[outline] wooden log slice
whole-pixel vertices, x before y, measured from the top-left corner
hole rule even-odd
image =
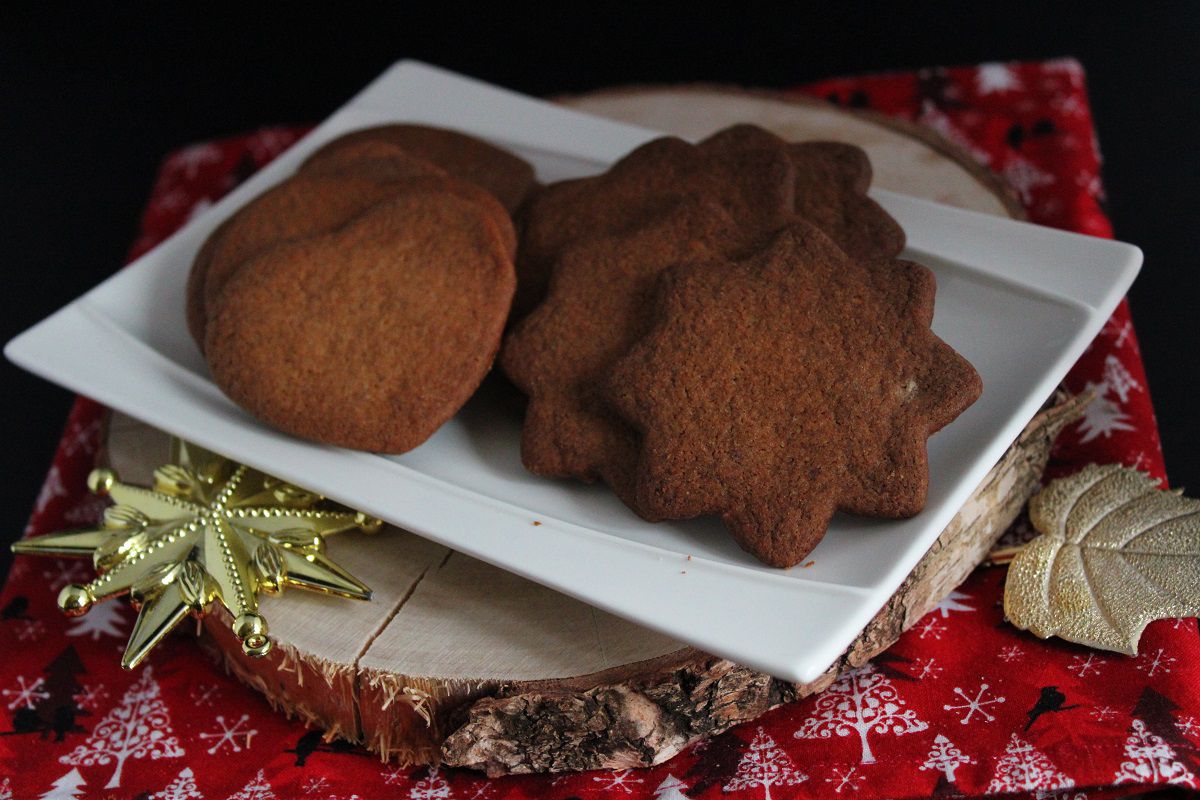
[[[890,600],[841,658],[816,682],[801,685],[784,682],[699,651],[412,534],[390,527],[375,536],[350,534],[330,540],[329,554],[376,591],[372,603],[343,601],[294,590],[261,602],[277,646],[265,659],[247,659],[230,633],[228,616],[215,615],[205,620],[203,643],[235,676],[262,692],[275,707],[314,726],[403,763],[443,763],[486,770],[490,775],[643,766],[666,760],[697,739],[754,718],[774,706],[822,689],[843,669],[859,665],[887,647],[966,577],[1020,510],[1037,483],[1057,432],[1080,414],[1080,401],[1060,395],[1034,419]],[[870,151],[879,185],[990,213],[1019,215],[998,182],[953,145],[890,121],[772,95],[705,88],[625,90],[568,99],[576,107],[695,137],[737,121],[752,121],[795,139],[826,138],[857,142]],[[167,435],[116,414],[110,421],[106,459],[125,478],[142,483],[169,455]]]

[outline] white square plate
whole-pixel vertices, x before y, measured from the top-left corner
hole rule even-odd
[[[519,421],[510,413],[478,397],[422,447],[397,458],[310,444],[266,428],[241,411],[216,388],[184,326],[184,284],[194,254],[211,229],[250,199],[290,174],[318,145],[349,130],[391,121],[408,121],[457,128],[508,147],[533,163],[542,182],[595,173],[657,134],[564,109],[418,63],[403,62],[390,69],[301,142],[156,249],[6,345],[6,356],[34,373],[180,436],[390,521],[397,525],[724,657],[791,680],[812,681],[837,657],[885,602],[1092,340],[1134,279],[1142,254],[1132,246],[973,213],[878,190],[872,194],[907,230],[909,256],[934,269],[939,285],[934,330],[978,368],[985,388],[979,401],[929,442],[931,482],[926,510],[910,520],[886,521],[837,516],[806,568],[766,568],[737,547],[715,519],[650,525],[633,516],[605,488],[536,478],[519,464]]]

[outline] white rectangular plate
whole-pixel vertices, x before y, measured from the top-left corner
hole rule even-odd
[[[763,566],[738,548],[716,520],[645,524],[601,487],[536,478],[520,465],[518,419],[479,397],[420,448],[396,458],[302,442],[259,424],[228,400],[214,385],[184,325],[184,284],[194,254],[207,235],[233,211],[292,172],[320,144],[349,130],[395,120],[454,127],[508,147],[533,163],[542,182],[595,173],[657,134],[563,109],[418,63],[404,61],[389,70],[301,142],[156,249],[6,345],[6,356],[34,373],[180,436],[711,652],[783,678],[812,681],[844,650],[895,590],[1095,336],[1141,267],[1141,252],[1132,246],[973,213],[878,190],[874,194],[908,234],[908,255],[934,269],[939,287],[934,331],[975,364],[985,384],[982,399],[929,442],[931,484],[925,511],[903,521],[864,520],[839,515],[811,557],[812,567],[779,570]]]

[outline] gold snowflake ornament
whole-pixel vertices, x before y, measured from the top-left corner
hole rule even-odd
[[[373,533],[382,522],[351,511],[326,509],[323,497],[176,439],[172,441],[172,462],[155,470],[153,489],[122,483],[111,469],[96,469],[88,476],[89,489],[114,500],[98,528],[45,535],[13,544],[16,554],[91,557],[99,577],[86,585],[70,584],[59,593],[58,605],[67,615],[84,615],[95,602],[128,592],[139,615],[121,661],[126,670],[137,666],[158,642],[187,615],[204,616],[216,600],[234,616],[233,629],[247,655],[260,658],[272,649],[265,619],[257,613],[259,592],[277,592],[286,584],[367,601],[372,591],[324,555],[324,536],[354,528]]]

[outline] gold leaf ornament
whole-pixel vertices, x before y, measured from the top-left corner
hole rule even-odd
[[[1147,623],[1162,618],[1200,615],[1200,502],[1173,491],[1162,491],[1146,474],[1117,465],[1090,465],[1076,475],[1054,481],[1029,501],[1030,521],[1042,535],[1022,547],[1010,564],[1004,595],[1005,614],[1013,624],[1044,638],[1054,636],[1092,647],[1136,655],[1139,638]]]
[[[26,539],[12,544],[15,554],[90,557],[99,575],[91,583],[66,585],[60,593],[57,604],[68,616],[86,613],[95,602],[128,593],[139,613],[121,662],[126,669],[135,667],[163,637],[186,617],[208,614],[215,599],[234,616],[233,630],[248,655],[260,658],[272,649],[266,621],[258,612],[259,593],[279,591],[287,584],[351,598],[369,600],[372,591],[325,555],[325,536],[355,528],[368,532],[378,531],[382,522],[359,513],[325,507],[322,497],[188,443],[172,439],[172,463],[156,469],[152,489],[123,483],[112,470],[95,469],[88,478],[89,489],[116,502],[105,510],[100,527]]]

